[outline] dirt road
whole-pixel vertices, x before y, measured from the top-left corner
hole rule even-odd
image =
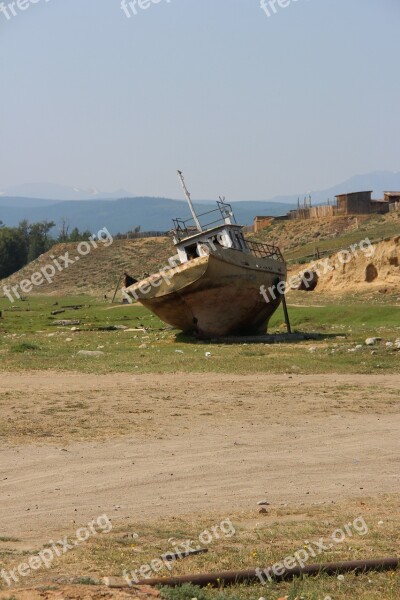
[[[330,502],[352,497],[400,491],[400,405],[399,401],[400,375],[375,376],[289,375],[273,376],[181,375],[116,375],[102,376],[48,372],[19,374],[0,374],[0,405],[3,439],[0,457],[1,536],[19,537],[29,547],[85,525],[91,519],[105,513],[116,523],[123,523],[125,519],[145,520],[197,512],[216,511],[227,516],[234,510],[254,507],[257,501],[266,497],[272,505]]]

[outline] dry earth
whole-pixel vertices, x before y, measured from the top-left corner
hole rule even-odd
[[[34,588],[28,588],[12,592],[13,596],[16,600],[129,600],[148,600],[159,597],[159,593],[155,590],[148,589],[147,586],[142,587],[138,586],[131,590],[115,590],[97,586],[78,585],[68,586],[55,586],[53,585],[46,586],[38,586]],[[0,592],[0,600],[10,600],[10,591]]]
[[[390,290],[397,294],[400,289],[400,235],[371,246],[365,243],[363,252],[357,247],[354,253],[344,251],[311,263],[300,267],[296,266],[290,275],[296,275],[310,269],[317,272],[319,277],[316,289],[319,293],[345,293],[359,291],[380,291]]]
[[[335,502],[362,495],[369,496],[400,491],[399,406],[400,375],[250,375],[244,376],[212,375],[88,375],[50,372],[0,374],[1,421],[9,425],[4,429],[0,463],[1,535],[20,538],[27,550],[74,530],[105,512],[115,523],[123,524],[125,519],[143,520],[213,511],[229,515],[233,511],[253,507],[258,500],[266,496],[271,504],[305,505]]]

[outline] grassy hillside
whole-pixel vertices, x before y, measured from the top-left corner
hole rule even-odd
[[[74,258],[75,262],[56,274],[52,283],[45,281],[42,285],[35,287],[33,293],[40,295],[75,295],[84,293],[99,297],[112,295],[121,274],[125,271],[137,278],[141,278],[144,273],[151,273],[168,264],[168,258],[174,254],[174,249],[170,238],[147,238],[130,240],[116,240],[108,247],[101,244],[86,256],[79,256],[79,262],[75,260],[78,255],[77,244],[73,243],[56,245],[48,252],[8,278],[0,281],[0,295],[3,295],[3,285],[10,287],[18,284],[23,280],[31,277],[33,273],[38,272],[47,265],[54,265],[54,260],[68,252],[70,257]],[[63,266],[63,261],[57,261]]]
[[[277,244],[284,253],[286,260],[290,263],[307,262],[314,257],[318,249],[321,254],[332,254],[368,237],[372,241],[380,240],[400,234],[400,213],[384,215],[363,215],[356,217],[338,217],[329,219],[296,221],[273,221],[271,225],[251,237],[256,240]]]
[[[151,273],[166,265],[169,257],[175,254],[171,239],[167,238],[150,238],[130,240],[115,240],[109,247],[99,244],[99,248],[93,248],[89,254],[56,274],[53,283],[46,283],[34,288],[32,293],[42,295],[66,295],[87,294],[99,297],[112,295],[119,278],[125,270],[136,278],[141,278],[144,273]],[[275,221],[268,227],[256,234],[251,234],[249,238],[276,244],[280,246],[289,264],[305,263],[313,259],[317,248],[322,255],[334,253],[368,237],[372,241],[400,235],[400,213],[382,216],[339,217],[333,219],[302,221]],[[7,279],[0,282],[0,297],[4,285],[10,287],[19,283],[47,265],[52,265],[54,260],[68,252],[70,257],[77,257],[77,244],[58,244],[41,257]]]

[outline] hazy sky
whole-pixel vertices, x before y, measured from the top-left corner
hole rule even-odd
[[[261,8],[258,0],[140,0],[150,8],[126,16],[117,0],[18,0],[27,9],[13,16],[5,1],[0,17],[0,188],[30,182],[50,182],[111,191],[123,187],[136,195],[181,196],[175,170],[182,169],[194,198],[213,198],[224,194],[229,199],[265,199],[280,193],[295,193],[328,187],[355,174],[378,170],[400,170],[400,0],[281,0],[275,14],[265,1],[270,17]]]

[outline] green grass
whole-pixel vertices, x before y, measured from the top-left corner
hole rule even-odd
[[[35,344],[28,342],[21,342],[23,343],[16,344],[11,347],[11,352],[16,353],[22,353],[32,351],[40,350],[40,347],[36,344]]]
[[[293,331],[322,333],[327,338],[317,341],[269,345],[263,344],[249,345],[200,342],[184,336],[167,326],[142,306],[114,306],[85,296],[58,298],[56,307],[54,297],[32,297],[13,306],[6,300],[0,300],[3,317],[0,321],[0,362],[2,370],[49,369],[95,373],[124,372],[146,373],[197,372],[253,373],[260,372],[291,372],[314,373],[327,372],[368,373],[376,371],[397,372],[400,353],[381,344],[373,349],[377,353],[371,354],[371,348],[365,346],[356,352],[347,352],[357,344],[363,343],[366,337],[379,336],[391,342],[400,337],[400,307],[390,304],[387,297],[375,300],[354,297],[335,303],[329,298],[299,293],[289,297],[289,303],[320,301],[324,306],[294,306],[289,308]],[[271,319],[269,332],[285,331],[283,311],[280,307]],[[79,331],[71,331],[71,327],[55,326],[54,322],[61,319],[80,320]],[[145,329],[145,331],[98,331],[96,328],[119,324],[132,329]],[[66,309],[65,313],[54,316],[50,314],[53,310],[75,304],[84,305],[80,310]],[[98,357],[86,357],[77,355],[80,350],[101,350],[104,354]],[[304,350],[311,346],[315,348],[313,355]],[[205,356],[206,352],[212,352],[210,357]]]
[[[368,331],[372,329],[375,331],[381,329],[387,332],[397,327],[400,334],[400,305],[397,307],[381,305],[378,309],[367,305],[363,306],[350,304],[346,305],[341,304],[337,305],[314,307],[297,307],[289,308],[291,317],[291,325],[298,329],[304,329],[311,324],[315,330],[322,331],[327,331],[333,328],[348,328],[362,336]],[[271,320],[270,324],[273,329],[281,323],[281,315],[279,310],[276,315]]]

